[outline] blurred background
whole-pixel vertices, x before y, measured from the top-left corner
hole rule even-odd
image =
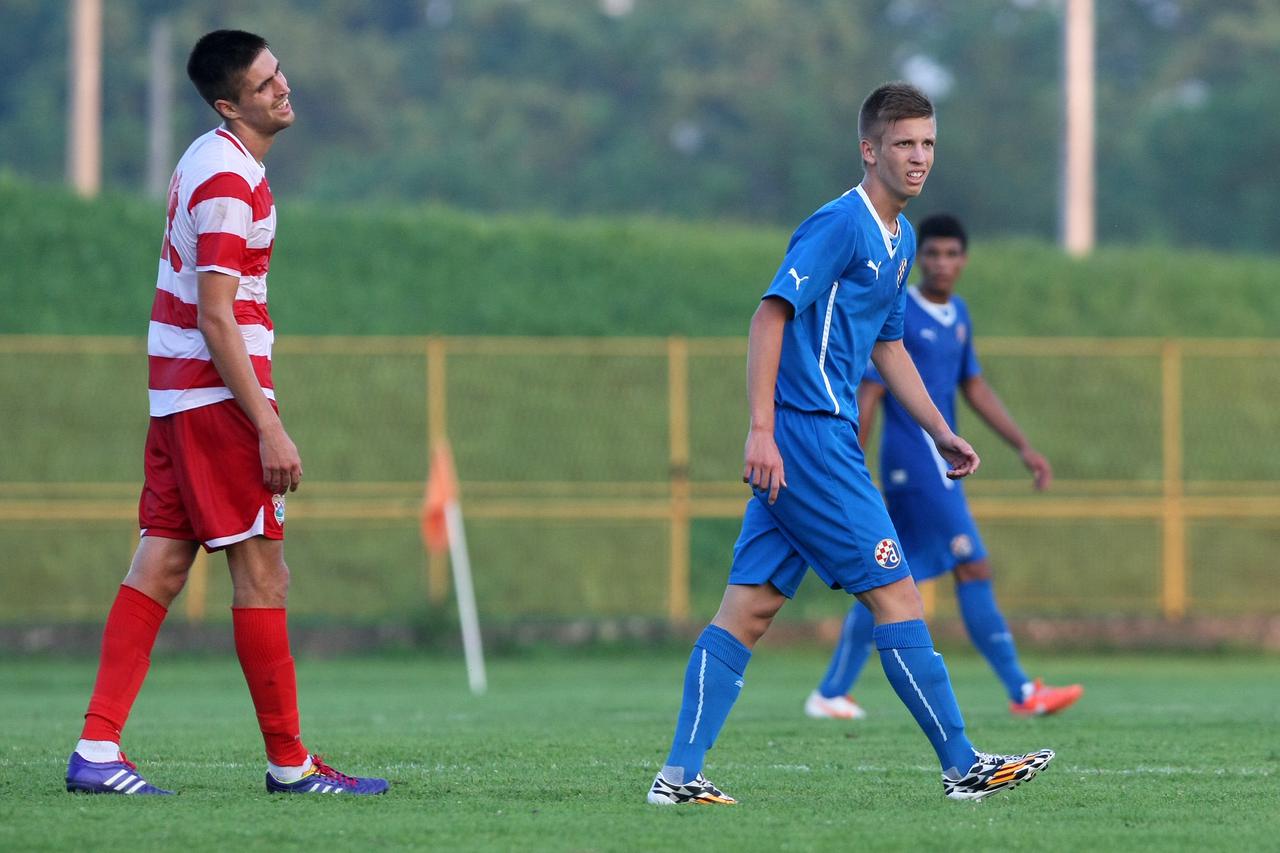
[[[1034,496],[1015,456],[968,414],[960,422],[985,459],[969,487],[1015,628],[1032,644],[1280,646],[1280,464],[1269,446],[1280,388],[1280,164],[1280,6],[1266,0],[804,0],[418,0],[414,2],[102,2],[100,11],[100,164],[86,172],[75,123],[75,3],[1,0],[0,35],[0,636],[8,648],[90,647],[133,548],[146,416],[145,332],[163,219],[158,199],[184,146],[217,122],[184,77],[186,51],[208,29],[242,27],[267,36],[289,79],[298,123],[278,140],[266,164],[281,216],[271,278],[277,375],[286,423],[302,451],[309,481],[289,504],[293,613],[299,626],[347,624],[351,645],[454,643],[455,625],[445,558],[427,556],[418,531],[430,448],[448,438],[456,456],[482,626],[493,643],[661,638],[705,623],[719,601],[742,508],[745,326],[797,221],[860,179],[855,116],[866,93],[886,79],[911,79],[938,105],[939,156],[925,193],[906,213],[954,212],[972,229],[971,266],[959,289],[969,300],[988,377],[1060,477],[1053,492]],[[179,608],[193,644],[229,619],[226,572],[217,556],[202,563]],[[781,636],[831,637],[849,600],[810,580],[782,616]],[[1085,61],[1067,74],[1067,20],[1084,8]],[[944,634],[959,635],[949,590],[928,590],[926,599]],[[1070,210],[1085,216],[1072,243]]]

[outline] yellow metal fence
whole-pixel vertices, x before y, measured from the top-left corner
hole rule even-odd
[[[693,531],[699,521],[739,518],[747,495],[737,476],[745,420],[742,388],[745,342],[739,339],[426,337],[422,338],[287,337],[276,346],[276,373],[287,424],[303,451],[309,479],[290,507],[290,523],[396,529],[400,538],[417,524],[428,448],[448,436],[455,448],[467,521],[484,527],[496,541],[488,570],[508,579],[508,616],[571,573],[599,572],[603,580],[563,607],[572,612],[659,610],[674,621],[692,618]],[[984,456],[984,470],[967,484],[976,517],[1016,538],[1023,529],[1039,530],[1017,559],[1036,562],[1044,553],[1079,545],[1076,565],[1102,564],[1087,580],[1104,599],[1108,565],[1127,566],[1139,576],[1131,585],[1167,618],[1179,618],[1195,607],[1197,583],[1210,599],[1216,575],[1229,562],[1237,609],[1272,608],[1275,596],[1265,589],[1280,528],[1280,469],[1269,446],[1280,379],[1280,341],[986,338],[979,346],[989,377],[1033,439],[1054,460],[1060,478],[1051,493],[1032,496],[1017,464],[971,419],[962,429]],[[0,459],[0,535],[10,534],[0,577],[17,584],[22,556],[12,544],[107,522],[126,528],[134,517],[145,400],[145,342],[120,338],[0,336],[0,394],[10,411],[0,417],[6,452]],[[518,539],[528,527],[561,525],[576,547],[545,559]],[[202,619],[208,583],[202,565],[187,596],[187,615]],[[448,595],[446,566],[430,561],[423,582],[430,599]],[[1122,533],[1090,546],[1097,529],[1079,524],[1118,525]],[[661,604],[640,602],[635,591],[662,587]],[[639,530],[597,540],[595,531],[609,528]],[[528,604],[534,614],[558,605]]]

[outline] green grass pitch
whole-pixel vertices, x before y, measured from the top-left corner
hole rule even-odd
[[[276,850],[301,848],[476,850],[974,850],[981,849],[1128,850],[1275,849],[1280,833],[1275,794],[1280,767],[1280,684],[1273,659],[1258,657],[1079,657],[1029,660],[1034,670],[1056,681],[1078,678],[1088,686],[1083,703],[1058,718],[1011,719],[995,681],[979,659],[959,651],[947,656],[972,736],[981,749],[1008,751],[1053,746],[1059,757],[1036,781],[976,805],[945,801],[927,743],[898,703],[873,660],[857,694],[872,716],[860,724],[809,721],[799,707],[826,662],[815,649],[771,649],[766,639],[748,673],[746,689],[709,761],[708,776],[742,801],[738,807],[660,809],[644,804],[644,793],[668,746],[685,656],[679,652],[571,654],[541,652],[491,661],[489,696],[471,697],[459,662],[438,658],[408,657],[300,661],[299,678],[306,741],[345,771],[386,774],[394,783],[389,796],[368,800],[270,797],[262,789],[263,757],[246,691],[232,659],[171,659],[159,653],[130,723],[125,745],[155,783],[180,790],[179,797],[147,800],[69,795],[62,790],[62,773],[92,681],[92,662],[13,659],[0,662],[0,726],[7,736],[0,758],[0,850]]]

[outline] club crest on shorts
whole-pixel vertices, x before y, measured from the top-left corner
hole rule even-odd
[[[900,565],[901,561],[900,549],[895,541],[891,539],[883,539],[877,545],[874,554],[877,564],[884,569],[895,569]]]
[[[951,539],[950,544],[950,550],[953,556],[958,559],[964,559],[970,557],[973,553],[973,543],[971,538],[965,534],[959,534]]]
[[[285,521],[286,510],[285,509],[285,498],[283,494],[272,495],[272,501],[275,520],[279,524],[283,525]]]

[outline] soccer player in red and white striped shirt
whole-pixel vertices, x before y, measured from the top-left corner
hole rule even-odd
[[[290,653],[285,611],[289,574],[283,558],[285,492],[296,490],[302,477],[301,457],[279,418],[271,372],[273,329],[267,306],[267,276],[275,234],[276,212],[262,162],[278,134],[294,122],[288,83],[265,39],[243,31],[221,30],[202,36],[189,57],[187,75],[224,123],[194,141],[179,162],[170,184],[157,284],[148,337],[150,424],[145,450],[145,481],[139,507],[141,541],[107,619],[97,678],[79,742],[68,763],[67,790],[127,794],[168,794],[147,782],[119,750],[121,732],[148,669],[150,652],[168,607],[183,587],[198,549],[225,550],[234,589],[232,606],[235,642],[268,754],[268,792],[379,794],[388,788],[386,780],[351,777],[334,771],[307,751],[300,739],[294,663]]]

